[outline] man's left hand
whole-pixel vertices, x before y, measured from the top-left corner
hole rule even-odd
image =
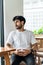
[[[18,52],[19,56],[25,56],[29,54],[30,54],[31,50],[23,49],[23,51],[18,50]]]

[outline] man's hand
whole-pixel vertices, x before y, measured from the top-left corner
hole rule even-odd
[[[24,56],[25,56],[31,53],[31,50],[24,49],[23,57]]]
[[[24,51],[17,50],[13,52],[15,53],[15,54],[19,56],[23,56],[24,52]]]
[[[32,51],[24,49],[21,51],[22,50],[17,50],[14,52],[15,54],[21,56],[26,56],[27,55]]]

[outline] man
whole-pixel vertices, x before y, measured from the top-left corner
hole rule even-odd
[[[24,25],[26,21],[24,17],[22,16],[15,16],[13,19],[16,29],[16,31],[13,31],[9,34],[6,45],[8,46],[6,47],[12,47],[16,49],[16,51],[14,51],[11,58],[12,58],[12,65],[19,65],[20,62],[23,61],[27,64],[25,65],[35,65],[35,60],[34,56],[31,51],[31,46],[35,46],[36,41],[34,36],[32,32],[24,29]]]

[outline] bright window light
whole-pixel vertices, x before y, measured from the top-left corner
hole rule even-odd
[[[23,0],[23,10],[24,16],[26,19],[26,21],[25,28],[32,31],[36,34],[40,33],[38,34],[43,33],[43,1],[41,0]]]

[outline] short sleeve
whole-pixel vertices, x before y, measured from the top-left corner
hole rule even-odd
[[[13,43],[13,36],[12,32],[11,32],[8,37],[7,42],[6,40],[6,45],[8,43],[12,45]]]
[[[31,33],[31,44],[33,44],[37,43],[37,42],[33,33]]]

